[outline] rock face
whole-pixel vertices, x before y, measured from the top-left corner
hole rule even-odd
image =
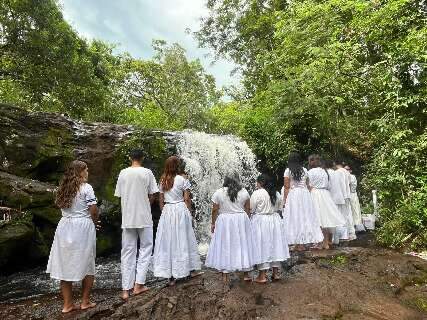
[[[56,225],[60,218],[60,211],[53,206],[54,191],[68,163],[75,159],[86,161],[89,169],[89,179],[101,204],[102,218],[104,225],[102,232],[98,234],[97,254],[108,253],[115,250],[120,244],[120,218],[118,202],[113,196],[114,187],[118,172],[128,164],[127,154],[130,149],[136,147],[143,148],[148,155],[145,165],[159,176],[164,160],[172,151],[166,142],[164,133],[143,131],[131,127],[110,124],[78,122],[61,115],[45,113],[32,113],[10,105],[0,104],[0,176],[0,206],[6,206],[26,212],[32,218],[22,223],[21,232],[4,233],[4,228],[12,228],[7,223],[2,225],[3,242],[0,242],[0,270],[10,267],[12,262],[16,268],[15,261],[10,260],[13,247],[11,243],[20,242],[34,244],[36,238],[39,243],[47,243],[48,248],[53,238]],[[48,250],[44,248],[35,255],[43,260],[48,254]],[[159,216],[159,208],[153,207],[153,217]],[[19,221],[15,221],[14,225],[19,225]]]

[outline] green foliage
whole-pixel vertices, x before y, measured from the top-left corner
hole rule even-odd
[[[202,44],[208,44],[220,55],[227,55],[242,65],[245,83],[249,82],[241,96],[248,98],[240,102],[244,107],[243,114],[233,118],[244,123],[226,123],[219,109],[212,115],[221,128],[232,130],[245,138],[260,157],[265,160],[269,168],[283,171],[289,151],[296,149],[305,155],[315,151],[334,158],[344,158],[363,164],[362,190],[366,199],[372,189],[378,189],[382,227],[377,236],[385,245],[402,246],[408,243],[415,247],[425,247],[427,224],[425,207],[426,173],[427,75],[427,29],[426,8],[424,2],[415,0],[396,0],[384,2],[356,0],[296,1],[283,8],[274,1],[209,1],[210,14],[198,34]],[[223,42],[225,32],[232,35]],[[239,110],[239,106],[234,105],[232,110]],[[223,105],[224,110],[231,108]]]

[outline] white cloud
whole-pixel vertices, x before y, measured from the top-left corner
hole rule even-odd
[[[236,65],[223,59],[211,66],[212,58],[206,58],[205,55],[211,53],[208,49],[199,48],[196,40],[184,31],[188,28],[195,32],[199,27],[200,17],[207,14],[204,0],[104,0],[60,0],[64,17],[80,35],[88,39],[100,39],[118,45],[117,50],[121,52],[126,51],[138,58],[149,58],[154,54],[151,45],[153,39],[163,39],[170,43],[176,42],[185,48],[190,59],[199,58],[207,71],[216,77],[218,86],[237,84],[240,80],[235,76],[229,74]]]

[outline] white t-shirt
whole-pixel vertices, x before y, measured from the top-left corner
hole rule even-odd
[[[164,191],[162,185],[159,186],[160,193],[164,193],[164,201],[167,203],[175,203],[184,201],[184,197],[183,195],[185,190],[189,190],[191,186],[191,185],[188,179],[186,179],[180,175],[176,175],[174,179],[174,183],[172,188],[168,191]]]
[[[149,227],[153,225],[151,212],[151,208],[148,196],[149,194],[153,194],[159,191],[157,185],[155,178],[151,170],[143,167],[129,167],[121,171],[118,178],[115,193],[116,196],[121,198],[122,220],[122,228],[138,228]]]
[[[276,193],[276,200],[275,205],[272,204],[269,193],[263,188],[261,188],[254,191],[251,196],[250,200],[250,204],[251,212],[257,214],[272,214],[281,208],[280,194]]]
[[[212,202],[219,205],[219,214],[226,213],[230,214],[237,213],[245,213],[244,208],[246,201],[250,199],[250,196],[247,190],[243,187],[238,193],[235,202],[231,201],[227,193],[227,186],[219,189],[213,194],[212,198]]]
[[[350,174],[346,169],[342,168],[338,168],[335,172],[336,172],[338,177],[339,177],[339,181],[340,187],[344,197],[344,199],[349,199],[351,198],[350,187]]]
[[[341,204],[339,205],[345,204],[345,201],[343,192],[342,189],[341,191],[339,174],[335,171],[334,170],[329,168],[328,171],[330,179],[329,188],[332,198],[335,204]]]
[[[330,177],[329,178],[328,174],[323,168],[317,167],[318,168],[313,168],[308,171],[309,182],[311,187],[318,189],[328,189]]]
[[[84,217],[91,218],[89,211],[89,206],[97,204],[97,200],[95,196],[94,191],[91,185],[87,183],[83,183],[80,188],[74,199],[70,208],[65,208],[61,209],[62,215],[64,217],[71,217],[75,218],[80,217]]]

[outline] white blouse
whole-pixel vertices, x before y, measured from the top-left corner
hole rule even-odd
[[[308,173],[310,186],[317,189],[328,189],[330,177],[329,177],[327,172],[322,168],[313,168],[308,171]]]
[[[167,191],[164,191],[161,182],[159,188],[160,193],[164,193],[164,199],[165,203],[176,203],[183,202],[184,200],[184,191],[190,189],[191,185],[188,179],[186,179],[182,176],[181,175],[177,175],[174,179],[174,183],[171,189]]]
[[[274,205],[272,204],[269,193],[263,188],[261,188],[254,191],[250,199],[250,203],[251,213],[258,214],[268,214],[266,215],[272,214],[281,209],[281,203],[280,194],[276,192],[276,201]]]
[[[235,202],[231,201],[227,193],[227,186],[219,189],[213,194],[212,199],[212,203],[219,205],[219,214],[228,213],[228,214],[239,213],[245,213],[245,205],[246,201],[250,199],[248,191],[243,187],[238,193]]]
[[[97,204],[97,200],[93,189],[91,185],[87,183],[83,183],[80,188],[74,199],[70,208],[65,208],[61,209],[62,215],[63,217],[72,218],[90,218],[89,207],[91,205]]]

